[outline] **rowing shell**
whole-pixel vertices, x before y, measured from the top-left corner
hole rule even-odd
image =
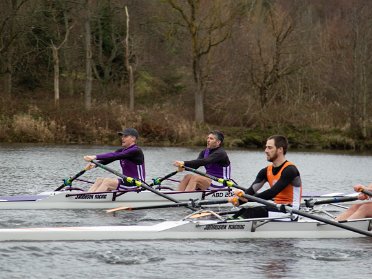
[[[145,190],[146,191],[103,192],[92,193],[79,191],[62,191],[44,192],[37,195],[19,196],[0,196],[0,209],[81,209],[104,209],[123,206],[146,206],[159,205],[170,202],[168,200],[152,192]],[[186,202],[191,200],[201,200],[205,199],[209,200],[218,199],[225,197],[233,196],[232,191],[225,190],[215,191],[203,191],[183,192],[168,190],[161,190],[160,192],[173,198],[181,202]]]
[[[166,221],[154,225],[122,226],[69,227],[45,228],[32,228],[0,229],[0,241],[78,241],[121,240],[165,240],[188,239],[248,239],[263,238],[267,239],[280,238],[349,238],[364,237],[363,235],[347,230],[312,220],[308,220],[304,219],[297,222],[274,221],[262,219],[255,220],[236,221],[201,220],[197,221],[188,220],[174,221]],[[371,230],[372,226],[372,218],[360,220],[350,221],[346,225],[363,230]]]
[[[73,190],[75,191],[58,191],[44,192],[37,195],[9,196],[0,196],[0,209],[22,209],[20,210],[37,209],[105,209],[124,206],[151,206],[164,204],[170,202],[159,195],[149,191],[128,191],[120,192],[116,191],[112,192],[91,193]],[[186,202],[191,200],[211,200],[229,197],[233,195],[232,191],[223,189],[218,191],[214,190],[201,191],[183,192],[168,190],[161,190],[160,192],[169,196],[181,202]],[[313,193],[302,196],[304,197],[325,198],[331,197],[342,196],[345,194],[339,193],[332,193],[320,195],[320,194]],[[225,204],[224,206],[228,205],[232,204]]]

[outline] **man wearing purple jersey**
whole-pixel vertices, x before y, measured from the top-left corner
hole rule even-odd
[[[231,167],[229,158],[225,150],[221,146],[224,140],[224,136],[222,132],[218,131],[213,131],[208,134],[207,141],[207,148],[200,152],[199,156],[196,160],[186,161],[175,161],[174,165],[180,168],[184,166],[197,169],[201,166],[204,166],[208,175],[214,176],[219,178],[230,179],[231,173]],[[178,186],[178,191],[185,191],[206,190],[211,185],[212,179],[199,175],[195,174],[186,174]]]
[[[113,152],[94,155],[90,155],[84,156],[84,160],[89,162],[93,160],[98,160],[105,165],[117,160],[120,160],[123,175],[143,181],[145,181],[145,172],[144,155],[141,149],[137,146],[136,142],[139,136],[137,130],[133,128],[126,128],[124,131],[117,133],[121,136],[122,146],[123,147]],[[109,178],[98,178],[89,190],[89,192],[100,192],[123,189],[128,186],[134,186],[134,185],[121,179]],[[89,166],[93,167],[92,162]]]

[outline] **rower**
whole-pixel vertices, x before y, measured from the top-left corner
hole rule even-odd
[[[204,166],[206,170],[207,174],[214,176],[219,177],[226,179],[230,179],[231,173],[231,166],[229,158],[226,152],[222,146],[224,140],[224,136],[222,132],[216,130],[210,132],[207,137],[207,143],[206,141],[207,148],[201,151],[199,155],[196,160],[186,161],[175,161],[174,165],[179,168],[179,171],[183,171],[184,166],[190,167],[196,169],[202,166]],[[206,190],[211,186],[212,179],[207,177],[196,174],[186,174],[178,185],[178,191],[185,191]]]
[[[279,135],[273,135],[267,139],[265,153],[268,161],[273,163],[260,170],[251,186],[245,192],[246,194],[260,198],[265,200],[269,200],[273,199],[276,204],[289,205],[298,210],[300,206],[302,191],[302,184],[300,174],[296,166],[285,158],[288,147],[288,141],[286,137]],[[265,206],[255,206],[257,207],[243,208],[232,217],[235,218],[250,218],[273,217],[280,217],[285,214],[276,208],[269,208]],[[270,187],[270,188],[262,192],[258,192],[267,181]],[[241,190],[235,190],[236,196],[240,196],[245,193]],[[249,201],[243,197],[240,197],[239,203],[244,203]]]
[[[337,215],[336,221],[343,221],[355,219],[370,218],[372,218],[372,201],[368,201],[363,203],[355,204],[351,206],[344,212],[338,216]],[[367,200],[371,199],[372,187],[372,183],[367,186],[366,186],[359,184],[355,185],[354,188],[355,191],[361,193],[357,196],[359,200]]]
[[[136,144],[139,134],[137,130],[133,128],[127,128],[123,131],[118,133],[121,137],[122,148],[119,149],[113,152],[94,155],[88,155],[84,156],[84,160],[89,162],[95,160],[99,160],[100,163],[105,165],[117,160],[120,160],[123,175],[135,179],[130,182],[122,179],[108,178],[97,178],[95,182],[89,190],[89,192],[102,192],[116,190],[126,190],[130,187],[137,188],[136,184],[136,179],[138,180],[145,181],[145,172],[144,155],[140,147]],[[91,162],[88,166],[91,168],[96,166]]]

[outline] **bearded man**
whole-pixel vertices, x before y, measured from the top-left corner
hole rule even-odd
[[[259,171],[254,182],[245,192],[246,194],[255,196],[267,200],[272,200],[277,204],[281,204],[290,206],[297,210],[299,209],[301,200],[302,188],[301,176],[296,166],[285,158],[288,147],[288,141],[286,137],[279,135],[273,135],[268,138],[266,144],[265,152],[267,160],[272,163]],[[269,208],[265,206],[254,206],[256,207],[243,208],[237,213],[235,214],[233,218],[250,218],[273,217],[280,217],[286,215],[275,208]],[[270,188],[264,191],[258,192],[267,181],[270,187]],[[240,196],[240,203],[246,203],[248,200]],[[239,196],[239,192],[243,192],[240,190],[236,190],[235,194]]]

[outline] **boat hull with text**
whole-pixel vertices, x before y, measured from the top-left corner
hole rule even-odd
[[[92,193],[77,191],[60,191],[46,192],[36,195],[14,196],[0,196],[0,209],[20,209],[24,210],[29,209],[104,209],[122,206],[144,206],[159,205],[170,202],[170,201],[150,191],[109,192]],[[230,191],[225,190],[219,191],[205,191],[183,192],[168,190],[161,190],[162,193],[181,202],[186,202],[192,200],[208,200],[219,199],[222,197],[228,197],[234,194]]]
[[[35,195],[0,196],[0,209],[9,210],[17,210],[15,209],[26,210],[53,209],[107,209],[116,207],[127,206],[131,207],[138,206],[149,206],[165,204],[171,202],[155,193],[146,190],[138,191],[126,191],[122,192],[118,191],[93,193],[85,192],[78,190],[71,191],[55,191],[45,192]],[[173,190],[161,190],[160,192],[180,202],[186,202],[192,200],[211,200],[225,198],[233,196],[233,192],[227,189],[185,192],[181,192]],[[308,194],[304,193],[303,199],[308,198],[323,199],[339,196],[341,197],[345,194],[339,193],[318,194],[314,193]],[[228,203],[221,205],[208,205],[211,206],[232,206]]]
[[[152,225],[120,226],[71,227],[41,228],[30,228],[0,229],[0,241],[84,241],[117,240],[166,240],[189,239],[254,239],[259,238],[268,239],[289,238],[293,239],[300,238],[349,238],[364,237],[363,235],[347,230],[312,220],[305,220],[295,222],[275,221],[265,220],[231,221],[203,220],[199,221],[182,220],[180,221],[167,221]],[[347,225],[361,230],[370,231],[372,219],[365,219],[347,222]]]

